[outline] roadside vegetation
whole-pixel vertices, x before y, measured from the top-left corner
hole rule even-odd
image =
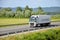
[[[16,24],[20,25],[18,24],[22,25],[27,24],[29,23],[29,19],[31,15],[47,15],[46,12],[45,13],[41,7],[36,8],[39,9],[37,11],[33,11],[33,8],[29,8],[28,5],[23,9],[21,7],[17,7],[16,10],[13,11],[12,8],[8,7],[9,8],[0,8],[0,28],[1,26],[10,25],[18,25]],[[60,21],[60,14],[56,15],[52,15],[51,21]]]
[[[21,18],[23,19],[19,18],[0,18],[0,27],[4,27],[12,25],[23,25],[28,24],[29,20],[28,18]]]
[[[36,31],[34,32],[30,32],[26,33],[18,34],[14,36],[9,36],[4,38],[0,38],[0,40],[60,40],[60,27],[56,27],[58,28],[47,29],[45,30],[41,30],[36,32]]]
[[[60,15],[52,15],[51,20],[52,21],[60,21]]]

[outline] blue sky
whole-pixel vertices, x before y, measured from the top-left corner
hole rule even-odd
[[[30,7],[35,8],[40,6],[43,7],[56,7],[54,6],[59,7],[60,7],[60,0],[0,0],[0,7],[18,7],[16,6],[25,7],[27,5]]]

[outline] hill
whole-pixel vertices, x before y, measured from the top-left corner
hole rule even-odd
[[[60,12],[60,7],[43,7],[42,9],[46,12]],[[37,11],[38,8],[35,8],[32,10]]]
[[[43,7],[41,8],[45,11],[43,12],[47,12],[47,14],[60,14],[60,7]],[[38,9],[39,8],[33,8],[33,10],[35,13]],[[16,7],[11,9],[14,11],[16,11]],[[21,8],[24,10],[24,8],[22,6]],[[0,8],[1,10],[1,6]]]

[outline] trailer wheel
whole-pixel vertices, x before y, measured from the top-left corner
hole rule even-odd
[[[40,24],[41,27],[43,27],[43,24]]]
[[[50,24],[51,23],[46,23],[46,26],[49,26]]]
[[[48,27],[50,24],[51,23],[48,23]]]

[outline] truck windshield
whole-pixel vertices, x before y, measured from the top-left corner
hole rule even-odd
[[[30,20],[31,21],[35,22],[36,20],[36,18],[35,17],[31,17]]]

